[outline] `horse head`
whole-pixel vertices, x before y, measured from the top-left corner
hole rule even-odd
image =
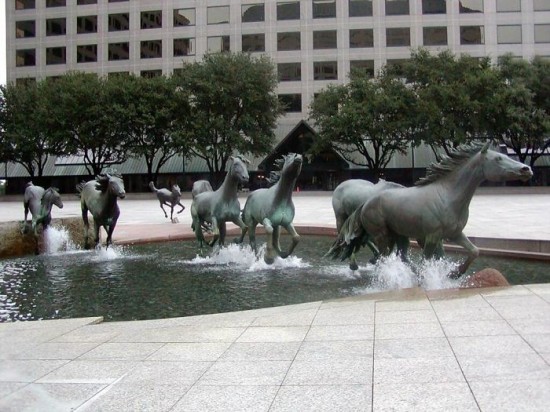
[[[181,190],[179,186],[180,185],[174,184],[171,191],[172,195],[175,196],[180,197],[181,195]]]
[[[500,182],[514,180],[528,181],[533,175],[533,173],[530,167],[520,162],[514,160],[507,156],[492,150],[488,150],[488,143],[481,150],[479,154],[482,162],[483,162],[483,172],[485,179],[494,182]]]
[[[303,159],[302,155],[294,153],[290,153],[282,157],[283,159],[284,163],[281,169],[282,174],[292,176],[298,176],[302,169]]]
[[[103,174],[96,177],[96,189],[104,193],[108,192],[110,194],[121,199],[125,199],[125,192],[124,183],[121,176],[117,175]]]
[[[246,159],[240,156],[232,157],[231,158],[233,163],[230,169],[230,173],[233,178],[237,179],[238,183],[242,185],[243,184],[249,182],[249,176],[247,166],[250,162]]]
[[[41,201],[42,206],[48,207],[49,206],[54,205],[61,209],[64,207],[62,200],[57,188],[51,187],[45,191]]]

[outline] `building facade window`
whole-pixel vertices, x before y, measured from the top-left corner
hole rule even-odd
[[[248,34],[242,35],[242,52],[261,52],[265,51],[265,34],[262,33],[258,34]]]
[[[277,33],[277,51],[284,51],[301,50],[301,32],[286,32],[284,33]]]
[[[349,32],[350,39],[349,42],[349,48],[369,48],[374,46],[374,42],[373,29],[351,29]]]
[[[140,76],[146,78],[151,78],[158,77],[162,76],[162,70],[160,69],[157,69],[153,70],[144,70],[140,71]]]
[[[338,68],[337,61],[323,61],[321,62],[313,62],[314,76],[314,80],[338,80]]]
[[[440,46],[448,44],[448,40],[447,27],[441,26],[443,27],[423,27],[423,45],[428,46]]]
[[[312,0],[312,13],[314,19],[321,18],[332,18],[336,17],[336,0]]]
[[[460,45],[479,45],[484,44],[484,26],[460,26]]]
[[[373,76],[374,78],[374,60],[351,60],[350,63],[350,72],[361,72],[367,75],[372,78]]]
[[[162,40],[148,40],[144,41],[141,41],[140,46],[140,59],[161,58],[162,56]]]
[[[521,25],[498,25],[497,28],[497,40],[498,44],[522,44],[522,29]]]
[[[483,13],[483,0],[459,0],[459,12],[462,13]]]
[[[207,24],[211,25],[216,24],[224,24],[229,23],[230,19],[230,10],[229,6],[218,6],[214,7],[207,7]]]
[[[97,4],[97,0],[77,0],[77,5],[86,5]]]
[[[51,19],[47,19],[46,22],[46,36],[52,36],[65,35],[66,33],[66,19],[64,18],[53,18]]]
[[[300,61],[295,63],[280,63],[277,65],[278,79],[279,82],[296,81],[301,81],[301,65]]]
[[[121,42],[119,43],[109,43],[108,48],[108,61],[129,60],[129,42]]]
[[[409,0],[385,0],[385,13],[387,16],[394,15],[409,15]]]
[[[110,32],[117,31],[125,31],[129,30],[130,23],[129,20],[129,13],[117,13],[115,14],[109,14],[108,19],[108,29]]]
[[[48,65],[65,64],[66,62],[66,48],[64,47],[49,47],[51,48],[46,48],[46,64]]]
[[[410,28],[386,28],[386,47],[410,47]]]
[[[91,44],[89,45],[77,45],[77,63],[97,62],[97,44]]]
[[[550,2],[547,1],[549,0],[534,0],[533,5],[534,12],[535,11],[550,11]]]
[[[77,33],[79,34],[90,33],[97,33],[97,16],[80,16],[78,17],[77,18]]]
[[[521,0],[496,0],[496,8],[497,12],[517,12],[521,11]]]
[[[277,21],[292,20],[300,20],[300,1],[292,1],[290,2],[277,2]]]
[[[108,0],[109,3],[124,2],[128,1],[130,0]]]
[[[36,33],[36,25],[34,20],[27,20],[23,21],[17,21],[15,25],[16,34],[16,38],[30,38],[35,37]]]
[[[535,24],[534,29],[534,39],[535,43],[550,43],[550,24]]]
[[[247,4],[241,6],[241,18],[243,23],[252,22],[261,22],[265,21],[265,8],[263,3],[261,4]]]
[[[35,8],[35,0],[16,0],[15,3],[15,8],[16,10],[33,9]]]
[[[182,38],[178,39],[173,39],[173,56],[188,56],[195,55],[195,38]]]
[[[153,29],[162,27],[162,10],[157,10],[153,11],[142,11],[140,20],[141,24],[141,29]]]
[[[446,0],[422,0],[422,14],[446,14]]]
[[[48,8],[59,7],[63,7],[66,5],[66,1],[64,0],[46,0],[46,7]]]
[[[387,69],[391,68],[393,74],[394,73],[398,76],[404,76],[404,72],[403,67],[409,60],[410,59],[387,59],[386,63]]]
[[[224,52],[230,51],[230,36],[212,36],[207,38],[207,52],[211,53]]]
[[[35,66],[36,62],[36,53],[35,49],[22,49],[20,50],[16,50],[16,67]]]
[[[26,77],[24,78],[20,78],[16,79],[16,84],[19,85],[28,85],[35,84],[36,82],[36,78],[30,77]]]
[[[302,111],[302,98],[301,94],[279,94],[278,97],[279,103],[283,108],[284,112],[289,113],[296,113]]]
[[[196,10],[193,8],[186,9],[173,9],[173,27],[190,26],[196,26]]]
[[[325,30],[321,31],[313,31],[313,49],[332,49],[337,48],[337,30]]]
[[[373,0],[349,0],[348,3],[349,12],[349,17],[367,17],[373,15]]]

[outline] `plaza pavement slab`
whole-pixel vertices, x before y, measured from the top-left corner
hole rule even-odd
[[[6,323],[0,324],[0,411],[340,411],[547,411],[550,404],[550,283],[496,288],[433,290],[415,288],[279,307],[187,317],[125,322],[101,322],[101,317],[93,318]],[[466,235],[500,239],[550,240],[549,220],[550,190],[533,190],[481,188],[472,201]],[[190,234],[188,209],[178,216],[179,224],[166,221],[157,201],[144,194],[120,202],[122,214],[115,235],[116,242],[177,237]],[[306,227],[334,228],[330,193],[301,193],[295,196],[297,224]],[[22,205],[16,200],[0,202],[0,222],[22,219]],[[64,210],[54,210],[54,217],[79,217],[78,202],[66,201]],[[187,209],[191,200],[183,199]]]

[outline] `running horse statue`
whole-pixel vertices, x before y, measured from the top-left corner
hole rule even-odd
[[[204,243],[212,247],[218,242],[220,246],[224,246],[226,233],[226,222],[232,222],[241,228],[241,230],[245,230],[246,226],[242,220],[240,214],[241,212],[238,197],[238,191],[240,186],[248,182],[249,178],[247,167],[248,160],[238,157],[231,157],[232,164],[221,186],[215,191],[205,191],[196,195],[191,203],[192,228],[201,249]],[[212,241],[208,242],[204,239],[203,228],[210,227],[213,235]]]
[[[122,176],[113,174],[99,174],[94,180],[80,183],[76,188],[81,201],[81,206],[82,216],[85,228],[85,248],[89,249],[89,231],[88,210],[91,214],[94,222],[94,237],[95,247],[97,247],[100,239],[99,232],[102,226],[107,233],[106,248],[112,243],[112,235],[120,214],[120,210],[117,201],[119,198],[123,200],[126,194],[123,181]]]
[[[469,206],[476,189],[483,181],[500,182],[514,180],[528,181],[533,175],[530,167],[490,149],[488,143],[482,146],[474,144],[461,145],[440,161],[428,167],[426,176],[418,181],[414,187],[382,191],[367,201],[346,220],[338,236],[338,240],[329,252],[334,257],[348,254],[355,249],[357,244],[363,242],[365,237],[369,237],[382,255],[388,255],[395,246],[400,257],[406,261],[410,237],[416,239],[421,247],[425,258],[442,257],[444,253],[442,243],[445,239],[466,249],[467,257],[449,276],[456,279],[464,273],[479,254],[477,247],[470,242],[463,232],[468,220]]]
[[[38,225],[42,224],[44,231],[51,222],[51,210],[53,205],[55,205],[62,210],[63,204],[58,189],[51,187],[46,190],[40,186],[36,186],[31,182],[27,183],[24,195],[24,223],[26,228],[28,221],[28,213],[31,212],[32,220],[31,226],[35,236],[37,235]]]
[[[170,219],[172,223],[177,223],[177,219],[174,219],[173,214],[175,206],[179,206],[182,208],[176,213],[178,214],[182,213],[185,208],[185,206],[181,204],[181,190],[177,184],[172,185],[171,191],[165,188],[159,189],[156,188],[152,180],[149,184],[150,189],[155,192],[160,204],[160,207],[164,213],[166,218],[169,218],[164,208],[164,206],[170,207],[171,214],[170,215]]]
[[[248,196],[242,213],[243,219],[249,232],[249,239],[250,245],[256,252],[256,227],[259,223],[264,226],[267,236],[266,252],[263,260],[268,264],[272,264],[276,256],[286,258],[291,254],[298,243],[300,238],[292,223],[295,215],[295,208],[292,199],[292,195],[298,176],[301,172],[303,159],[301,154],[290,153],[274,163],[282,170],[275,172],[271,180],[277,182],[269,188],[257,189]],[[287,252],[281,251],[279,239],[281,225],[292,236],[292,244]],[[241,232],[240,243],[245,238],[246,228]]]
[[[209,181],[205,180],[198,180],[193,183],[192,190],[192,199],[193,199],[200,193],[208,191],[213,191],[213,189]]]

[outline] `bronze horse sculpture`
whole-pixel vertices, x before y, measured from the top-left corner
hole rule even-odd
[[[209,191],[213,191],[213,189],[209,181],[205,180],[198,180],[193,183],[192,190],[192,199],[193,199],[200,193]]]
[[[259,223],[264,226],[267,236],[266,251],[263,260],[268,264],[272,264],[276,256],[286,258],[291,254],[298,243],[300,238],[292,223],[295,215],[295,208],[292,199],[292,193],[302,168],[303,159],[300,154],[290,153],[275,163],[281,170],[275,174],[277,182],[269,188],[257,189],[249,195],[242,212],[242,216],[248,230],[250,246],[256,251],[256,227]],[[293,239],[289,250],[285,252],[281,251],[279,240],[280,236],[280,227],[284,227]],[[245,227],[241,234],[240,241],[242,242],[247,231]]]
[[[220,246],[224,246],[226,233],[226,222],[232,222],[241,228],[241,230],[245,230],[246,226],[242,220],[240,214],[241,212],[238,197],[238,190],[241,185],[248,182],[249,178],[248,172],[246,164],[248,161],[240,157],[231,157],[232,163],[221,186],[216,191],[205,191],[196,195],[191,204],[192,228],[200,247],[205,243],[212,247],[218,242]],[[210,226],[213,236],[212,240],[208,242],[204,239],[203,228]]]
[[[514,180],[528,181],[533,174],[529,167],[493,150],[488,150],[489,144],[482,145],[469,144],[460,146],[439,162],[429,166],[425,177],[416,182],[414,187],[382,191],[367,201],[348,218],[339,233],[337,241],[328,253],[335,257],[350,256],[367,236],[382,255],[388,255],[395,246],[400,257],[406,261],[410,238],[416,239],[421,247],[425,258],[442,257],[444,253],[442,243],[445,240],[463,247],[467,253],[467,259],[449,276],[455,278],[462,276],[479,254],[477,247],[470,242],[463,232],[468,220],[468,208],[476,189],[484,181],[498,182]]]
[[[27,225],[28,219],[27,221],[29,210],[32,217],[32,222],[31,226],[35,236],[37,235],[38,225],[42,224],[44,231],[51,222],[51,210],[53,205],[55,205],[62,210],[63,206],[63,203],[59,194],[58,189],[51,187],[46,190],[43,187],[34,185],[32,182],[27,183],[24,195],[24,224]]]
[[[160,207],[164,213],[166,218],[169,218],[164,208],[164,206],[170,207],[171,214],[170,215],[170,219],[172,223],[177,223],[173,216],[174,208],[179,205],[182,208],[176,213],[178,214],[182,213],[185,208],[185,206],[181,204],[181,191],[178,184],[172,185],[171,191],[165,188],[159,189],[155,188],[154,182],[151,181],[149,184],[150,189],[155,192],[160,204]]]
[[[95,247],[97,247],[100,239],[99,232],[102,226],[107,233],[106,248],[112,243],[112,235],[120,214],[120,210],[117,201],[119,198],[123,200],[126,194],[123,181],[121,175],[102,174],[95,177],[95,180],[80,183],[76,188],[81,201],[82,218],[85,226],[85,248],[89,249],[89,242],[88,238],[89,230],[88,211],[91,213],[94,221],[94,237]]]
[[[359,179],[349,179],[339,184],[333,192],[332,201],[333,210],[335,215],[337,232],[339,233],[344,223],[353,212],[376,194],[384,190],[400,188],[405,187],[397,183],[391,182],[381,179],[375,184],[367,180]],[[362,243],[356,241],[356,247],[349,255],[341,256],[342,260],[350,257],[350,269],[357,270],[358,266],[356,260],[355,253],[364,245],[368,246],[374,255],[373,261],[377,259],[379,252],[367,235]],[[340,242],[337,239],[336,243]]]

